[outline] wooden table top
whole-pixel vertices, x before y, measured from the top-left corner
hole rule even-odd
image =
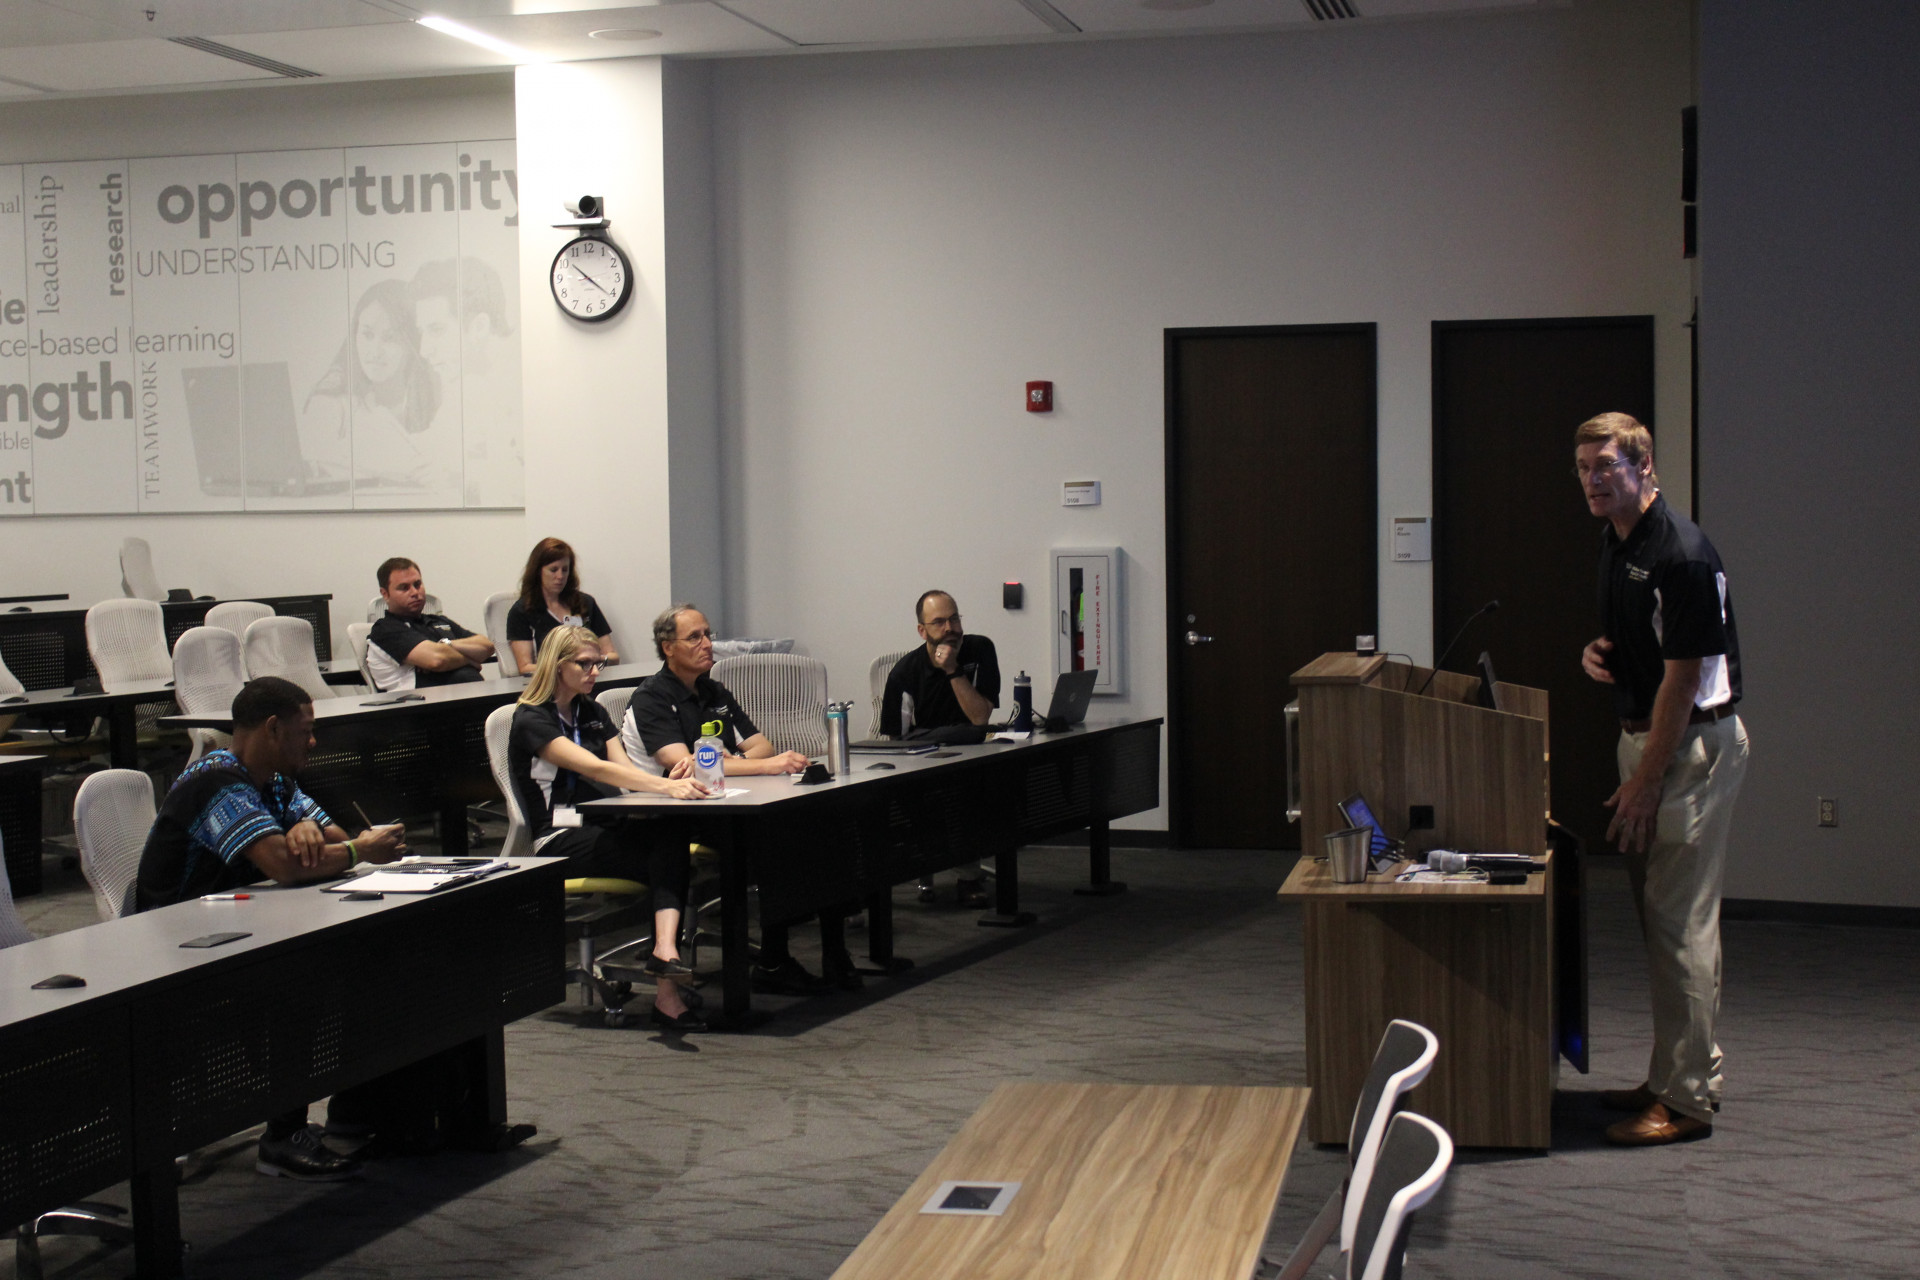
[[[1070,1278],[1074,1280],[1138,1280],[1175,1276],[1188,1280],[1243,1280],[1251,1276],[1305,1116],[1310,1092],[1307,1088],[1023,1083],[1000,1085],[835,1274],[835,1280]],[[944,1181],[1019,1181],[1022,1187],[999,1218],[921,1214],[921,1208]]]
[[[1531,874],[1524,885],[1493,885],[1485,883],[1395,883],[1394,877],[1414,864],[1402,861],[1384,872],[1370,874],[1365,883],[1345,884],[1333,882],[1329,865],[1324,859],[1301,856],[1277,894],[1282,899],[1346,899],[1379,900],[1393,898],[1433,898],[1482,901],[1490,899],[1539,898],[1545,895],[1546,874]],[[1548,863],[1552,860],[1551,849],[1534,854],[1537,860]]]

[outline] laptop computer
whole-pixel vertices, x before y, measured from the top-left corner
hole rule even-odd
[[[1044,723],[1044,732],[1058,732],[1084,723],[1098,674],[1096,668],[1062,673],[1058,676]]]

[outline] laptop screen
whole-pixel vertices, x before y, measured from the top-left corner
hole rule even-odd
[[[1339,804],[1339,809],[1350,826],[1372,828],[1371,853],[1376,859],[1388,856],[1391,850],[1391,841],[1362,795],[1357,793]]]

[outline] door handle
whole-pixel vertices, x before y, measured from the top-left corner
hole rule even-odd
[[[1185,635],[1185,642],[1190,646],[1196,646],[1203,643],[1211,643],[1214,638],[1210,635],[1202,634],[1192,630],[1188,630]]]

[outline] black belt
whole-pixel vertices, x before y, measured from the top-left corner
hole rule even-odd
[[[1716,722],[1735,714],[1734,704],[1727,702],[1708,708],[1695,708],[1691,713],[1688,720],[1689,725],[1698,725]],[[1623,730],[1629,733],[1646,733],[1652,728],[1652,719],[1629,720],[1623,719],[1621,723]]]

